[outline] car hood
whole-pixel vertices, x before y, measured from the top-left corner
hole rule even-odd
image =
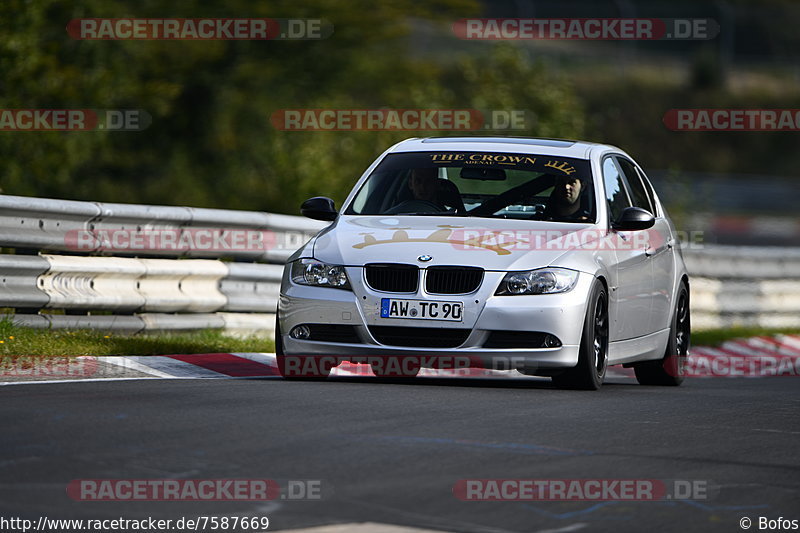
[[[522,220],[457,217],[401,216],[340,216],[337,222],[318,235],[313,244],[313,254],[316,259],[329,263],[356,266],[377,262],[405,263],[423,266],[448,265],[480,266],[487,270],[525,270],[549,265],[570,250],[561,244],[569,234],[590,228],[591,224],[560,223]],[[420,261],[420,256],[431,256],[429,261]]]

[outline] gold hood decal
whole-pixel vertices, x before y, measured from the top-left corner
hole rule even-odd
[[[461,239],[453,238],[453,229],[462,229],[458,226],[440,225],[438,230],[423,238],[410,238],[407,232],[402,229],[395,230],[391,239],[377,240],[372,232],[359,233],[363,236],[363,242],[355,244],[352,248],[361,249],[369,246],[395,243],[442,243],[457,246],[489,250],[494,252],[498,255],[508,255],[512,253],[508,248],[519,243],[514,240],[497,239],[501,232],[486,232],[477,237],[470,239]],[[491,240],[495,243],[486,243]]]

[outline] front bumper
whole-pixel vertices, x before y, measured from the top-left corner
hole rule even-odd
[[[347,267],[347,273],[353,287],[352,291],[304,286],[292,283],[285,272],[279,302],[278,313],[284,353],[295,356],[336,356],[339,360],[372,356],[412,356],[448,358],[456,354],[469,359],[476,366],[499,369],[520,368],[530,371],[537,368],[554,369],[574,367],[577,363],[587,299],[594,280],[593,276],[581,272],[576,285],[570,292],[548,295],[512,296],[493,296],[504,272],[486,272],[481,286],[475,293],[464,295],[428,295],[421,289],[415,294],[393,294],[371,290],[363,280],[363,268]],[[463,322],[380,318],[380,301],[386,297],[438,301],[461,301],[464,306]],[[456,328],[469,330],[465,342],[454,348],[415,347],[381,344],[369,329],[374,326],[388,325],[408,328],[408,334],[413,336],[414,328]],[[492,331],[518,332],[538,332],[553,335],[561,341],[561,346],[553,348],[488,348],[484,346]],[[300,324],[332,324],[352,326],[360,342],[334,342],[294,339],[287,334]]]

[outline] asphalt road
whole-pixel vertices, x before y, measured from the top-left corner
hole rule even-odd
[[[598,392],[556,391],[548,381],[524,380],[421,378],[407,382],[360,377],[298,383],[274,378],[223,380],[156,380],[13,385],[0,388],[0,517],[94,518],[190,517],[197,514],[269,516],[271,530],[368,521],[447,531],[741,531],[739,520],[747,515],[758,531],[758,517],[800,519],[800,383],[793,377],[745,379],[691,379],[679,388],[642,387],[625,378],[613,379]],[[322,499],[295,501],[278,499],[266,502],[91,502],[71,500],[65,488],[74,479],[228,479],[319,480]],[[635,501],[462,501],[452,494],[458,479],[626,479],[694,481],[707,488],[706,499]]]

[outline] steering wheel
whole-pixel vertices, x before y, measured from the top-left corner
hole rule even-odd
[[[446,211],[436,203],[425,200],[413,199],[405,201],[391,209],[392,214],[396,214],[420,212],[442,212]]]

